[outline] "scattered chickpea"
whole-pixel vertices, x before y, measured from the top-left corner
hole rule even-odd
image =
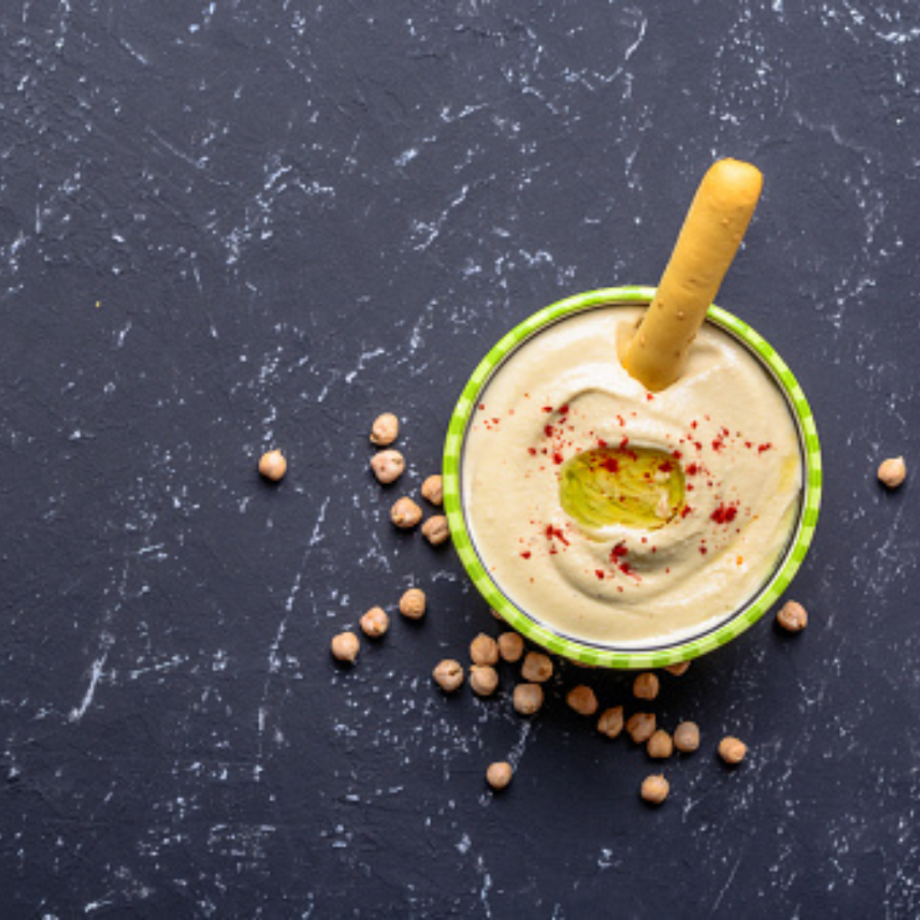
[[[458,689],[462,684],[464,680],[464,672],[460,663],[454,660],[447,659],[440,662],[434,669],[432,673],[434,680],[445,692],[450,693]]]
[[[405,460],[402,454],[396,450],[384,450],[376,453],[370,460],[370,466],[377,480],[382,484],[390,484],[400,477],[405,469]]]
[[[523,656],[524,650],[524,640],[518,633],[511,631],[502,633],[497,639],[500,656],[504,661],[511,663],[516,663]]]
[[[551,660],[547,655],[536,652],[529,652],[526,656],[522,668],[522,675],[526,681],[541,683],[546,681],[553,675],[553,664]]]
[[[626,730],[630,735],[633,741],[638,744],[642,744],[648,741],[653,734],[656,728],[656,716],[652,713],[636,713],[626,722]]]
[[[689,660],[664,667],[666,671],[674,676],[679,677],[684,675],[690,667],[691,663]]]
[[[504,622],[503,616],[495,610],[490,608],[490,612],[493,617],[500,622]]]
[[[598,703],[594,690],[585,685],[578,685],[570,690],[566,697],[567,704],[576,712],[584,716],[590,716],[596,714],[598,707]]]
[[[334,636],[331,642],[331,650],[333,657],[340,661],[354,664],[360,648],[360,642],[356,634],[346,631]]]
[[[421,487],[421,494],[427,501],[434,505],[440,506],[443,502],[443,483],[441,475],[430,475],[423,483]]]
[[[259,461],[258,468],[261,475],[267,479],[278,482],[285,476],[287,468],[287,462],[280,450],[276,449],[263,454]]]
[[[370,438],[371,442],[379,446],[387,446],[397,439],[399,428],[399,421],[397,417],[391,413],[384,413],[377,417],[373,423]]]
[[[652,734],[647,743],[647,750],[648,756],[654,759],[664,759],[668,758],[673,754],[674,746],[671,736],[665,730],[659,729]]]
[[[747,747],[743,742],[736,738],[731,736],[726,736],[720,743],[718,749],[719,755],[725,763],[732,765],[740,763],[744,758],[747,752]]]
[[[623,707],[618,705],[617,707],[609,708],[602,713],[598,721],[597,726],[598,731],[609,739],[613,739],[619,736],[623,729],[624,724]]]
[[[426,598],[425,594],[421,589],[415,588],[411,588],[404,593],[400,599],[399,604],[399,609],[402,615],[410,619],[418,620],[424,616],[426,611]]]
[[[690,753],[694,752],[699,748],[700,742],[700,734],[698,725],[690,720],[679,724],[675,730],[673,738],[676,749],[683,753]]]
[[[389,625],[389,617],[380,606],[369,609],[361,618],[360,623],[361,630],[370,638],[377,638],[382,636],[387,632]]]
[[[645,672],[637,676],[633,685],[633,693],[636,698],[647,700],[653,700],[658,696],[659,690],[659,680],[657,676],[650,672]]]
[[[906,465],[902,456],[895,458],[889,458],[882,462],[878,469],[878,478],[885,486],[891,489],[899,487],[903,482],[906,477]]]
[[[492,666],[485,665],[481,666],[475,665],[471,667],[470,678],[470,685],[476,694],[482,696],[489,696],[493,694],[497,688],[499,680],[498,674]]]
[[[791,600],[786,602],[777,614],[777,623],[785,630],[792,633],[797,633],[803,630],[807,626],[808,620],[808,615],[806,610],[802,605],[797,602]]]
[[[470,655],[474,664],[479,665],[494,665],[498,663],[499,657],[499,649],[498,645],[494,639],[484,633],[480,633],[470,644]]]
[[[421,529],[423,535],[429,542],[433,546],[437,546],[442,544],[449,539],[450,533],[449,525],[446,516],[440,515],[435,515],[426,520]]]
[[[513,704],[515,711],[523,715],[531,715],[535,713],[542,707],[544,700],[544,692],[541,684],[529,683],[520,683],[515,686],[513,693]]]
[[[422,518],[422,510],[413,500],[407,497],[402,497],[395,502],[391,510],[391,519],[394,525],[402,529],[410,529],[416,526]]]
[[[513,774],[513,770],[510,764],[506,762],[497,762],[492,764],[487,768],[486,778],[489,785],[493,790],[499,791],[508,786],[511,781]]]
[[[642,799],[648,803],[658,805],[663,803],[668,796],[670,788],[668,781],[661,775],[651,775],[646,777],[641,786],[640,794]]]

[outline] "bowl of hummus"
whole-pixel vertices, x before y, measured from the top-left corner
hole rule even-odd
[[[619,287],[579,294],[546,307],[509,332],[482,360],[464,389],[450,421],[444,456],[444,503],[454,545],[469,576],[491,607],[515,630],[550,651],[585,664],[628,669],[660,667],[691,659],[720,647],[755,623],[784,592],[806,556],[817,523],[821,491],[821,453],[813,415],[798,382],[773,348],[743,321],[713,304],[698,335],[681,378],[662,392],[650,392],[622,368],[616,345],[633,331],[654,295],[654,287]]]

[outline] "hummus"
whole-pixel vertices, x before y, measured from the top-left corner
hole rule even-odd
[[[637,323],[643,308],[610,306],[578,313],[544,329],[511,354],[488,382],[468,427],[461,471],[461,499],[473,544],[495,583],[515,605],[548,627],[576,639],[635,650],[690,638],[718,625],[751,598],[770,576],[796,525],[802,485],[802,461],[796,425],[780,389],[756,358],[731,336],[708,322],[700,331],[681,379],[662,392],[650,393],[621,367],[617,355],[618,334]],[[575,511],[562,482],[601,463],[612,470],[635,461],[653,497],[657,487],[661,496],[650,517],[609,521]]]

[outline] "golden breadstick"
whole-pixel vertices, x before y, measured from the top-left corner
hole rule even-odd
[[[679,378],[691,344],[735,255],[756,206],[762,186],[762,173],[752,164],[725,158],[711,166],[700,184],[654,298],[623,356],[623,364],[628,372],[651,391],[663,390]]]

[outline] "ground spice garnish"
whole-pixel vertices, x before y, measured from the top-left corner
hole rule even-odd
[[[727,505],[723,502],[715,509],[711,515],[711,519],[718,524],[724,524],[732,522],[735,518],[738,510],[736,506],[731,505]]]
[[[564,545],[569,546],[570,544],[562,530],[550,524],[546,528],[545,533],[548,539],[552,540],[554,538],[559,539]]]

